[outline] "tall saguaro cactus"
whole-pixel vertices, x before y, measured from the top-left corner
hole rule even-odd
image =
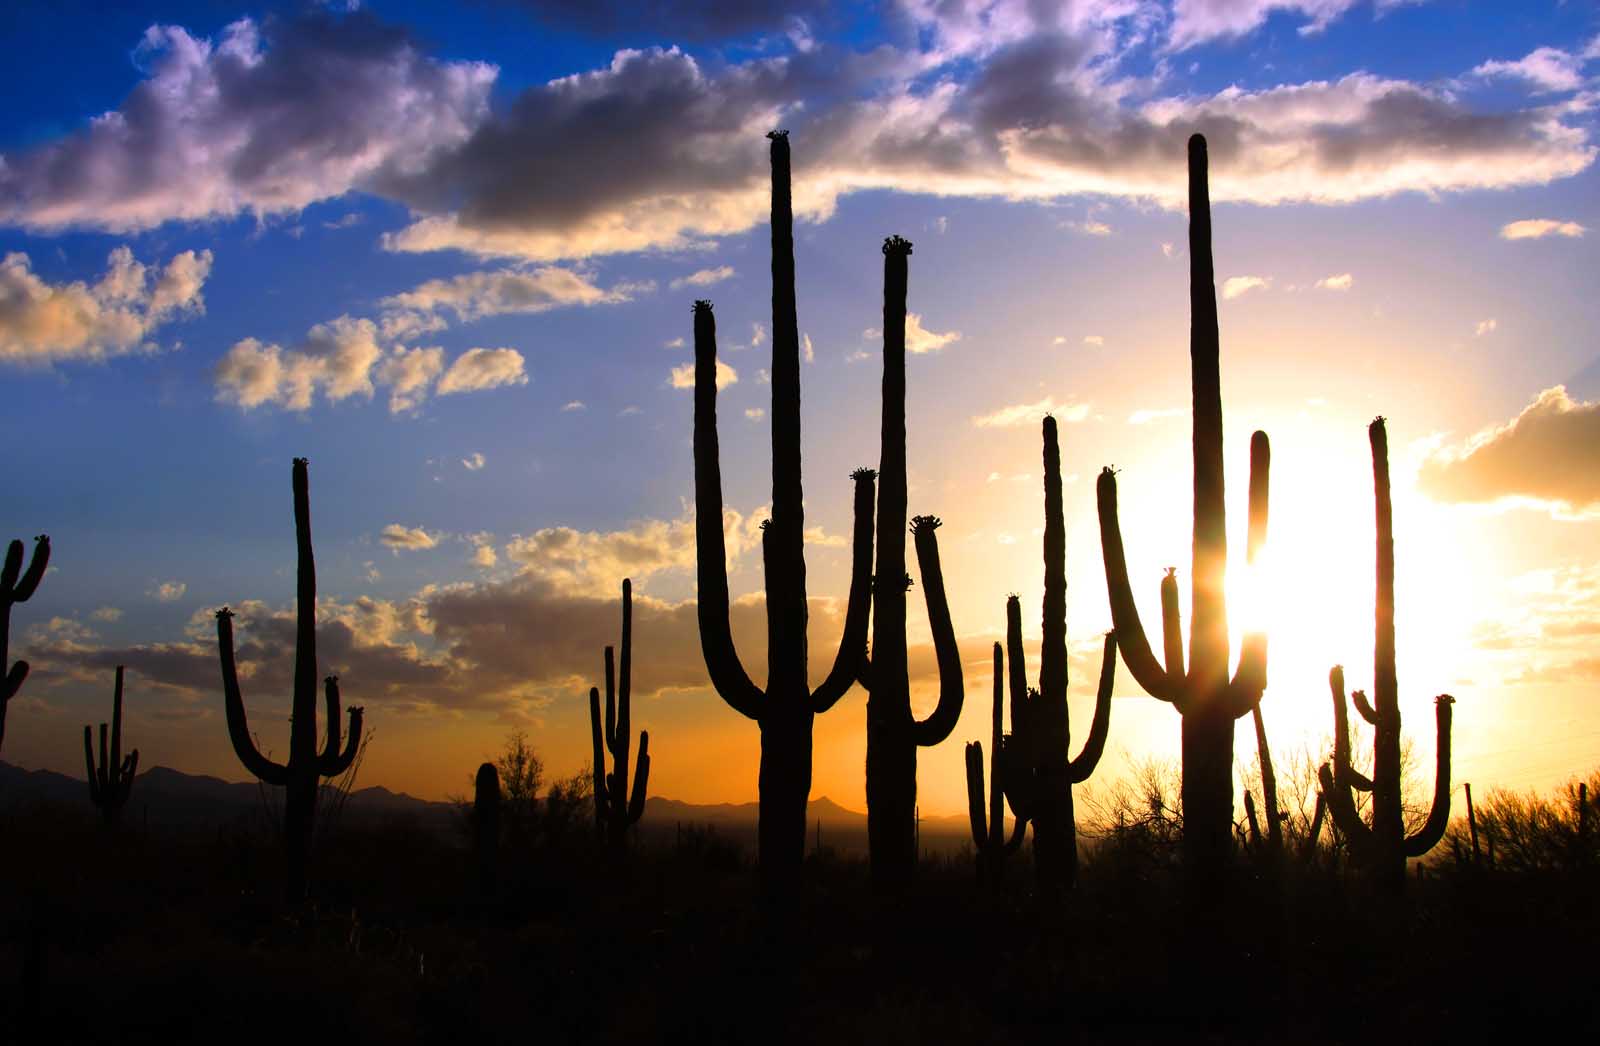
[[[293,462],[292,479],[297,545],[297,625],[289,758],[280,765],[259,752],[250,731],[236,671],[231,611],[225,606],[216,615],[228,730],[234,751],[247,771],[267,784],[286,789],[284,832],[287,894],[293,901],[304,897],[320,777],[336,777],[349,769],[359,749],[363,708],[350,708],[348,740],[341,752],[340,699],[337,676],[328,676],[325,681],[327,732],[325,747],[319,753],[316,708],[317,666],[315,624],[315,566],[311,540],[307,461],[297,457]]]
[[[631,579],[622,581],[622,622],[620,684],[616,676],[613,647],[605,646],[604,657],[606,694],[604,724],[602,729],[598,688],[591,688],[589,696],[593,746],[593,787],[597,822],[613,847],[622,847],[627,829],[639,821],[644,811],[650,764],[648,731],[641,731],[636,771],[631,796],[628,790],[628,761],[630,741],[631,639]],[[611,752],[615,767],[611,773],[605,772],[605,754]]]
[[[1412,835],[1405,832],[1401,792],[1401,717],[1398,703],[1394,614],[1394,549],[1386,429],[1382,416],[1372,422],[1368,429],[1374,472],[1376,531],[1376,569],[1374,697],[1370,703],[1362,690],[1349,695],[1361,717],[1374,727],[1373,775],[1369,781],[1352,768],[1343,666],[1336,666],[1329,672],[1335,719],[1333,765],[1320,767],[1319,778],[1335,825],[1348,838],[1352,856],[1386,889],[1396,892],[1404,890],[1406,858],[1422,856],[1442,839],[1448,824],[1450,801],[1450,752],[1453,697],[1444,693],[1435,698],[1437,742],[1435,791],[1427,821]],[[1360,817],[1353,793],[1358,790],[1372,792],[1372,818],[1370,826]]]
[[[115,671],[113,710],[108,748],[107,723],[99,724],[99,765],[97,769],[92,743],[92,728],[86,724],[82,733],[91,801],[100,811],[107,825],[115,826],[130,795],[137,770],[139,753],[136,748],[124,759],[121,754],[121,725],[123,700],[124,666],[118,665]]]
[[[39,535],[27,570],[23,572],[24,547],[21,540],[11,540],[0,576],[0,671],[5,675],[0,680],[0,747],[4,740],[7,704],[16,695],[29,672],[29,662],[20,660],[13,664],[9,662],[9,631],[11,610],[14,604],[27,601],[34,593],[47,568],[50,552],[50,542],[47,535]]]
[[[1182,717],[1182,794],[1185,857],[1194,883],[1216,882],[1230,855],[1232,828],[1232,755],[1234,720],[1250,713],[1266,688],[1266,635],[1245,635],[1237,672],[1229,678],[1229,638],[1224,586],[1227,557],[1218,325],[1212,260],[1206,142],[1198,133],[1188,142],[1191,351],[1193,413],[1193,587],[1189,661],[1185,668],[1175,570],[1160,582],[1165,666],[1154,655],[1138,616],[1129,583],[1117,514],[1116,475],[1107,467],[1098,479],[1097,492],[1103,555],[1115,631],[1125,665],[1146,693],[1173,704]],[[1249,545],[1252,560],[1266,536],[1269,453],[1267,434],[1257,431],[1251,441]]]
[[[741,663],[731,636],[719,449],[716,422],[716,355],[715,322],[710,302],[698,301],[694,305],[695,368],[694,451],[695,464],[698,619],[703,654],[713,687],[733,709],[757,722],[761,732],[758,838],[762,880],[769,891],[780,887],[800,869],[804,854],[807,804],[810,789],[813,716],[832,707],[856,680],[866,642],[871,591],[874,473],[866,469],[855,472],[853,555],[844,633],[830,673],[814,690],[807,679],[807,609],[803,541],[798,324],[795,303],[789,142],[784,132],[771,133],[772,200],[773,360],[771,371],[772,515],[762,533],[768,632],[768,677],[765,691],[755,685]]]
[[[872,647],[870,660],[862,659],[860,681],[868,692],[866,774],[869,845],[873,884],[881,890],[897,891],[910,883],[916,860],[915,830],[917,747],[935,745],[947,738],[957,724],[964,698],[961,664],[944,588],[936,535],[939,518],[919,515],[911,523],[939,672],[940,690],[937,705],[925,720],[916,720],[911,707],[906,632],[908,579],[905,551],[908,499],[905,403],[905,339],[909,241],[893,235],[884,241],[882,422],[878,485],[876,565],[872,597]]]
[[[1013,734],[1008,738],[1003,731],[1004,657],[1001,642],[993,644],[993,698],[989,794],[987,815],[985,811],[984,753],[981,741],[969,742],[964,749],[970,825],[977,856],[980,878],[997,887],[1001,881],[1005,859],[1017,851],[1025,838],[1028,819],[1013,807],[1014,823],[1009,839],[1004,831],[1005,787],[1004,745],[1017,743],[1017,706],[1013,704]]]

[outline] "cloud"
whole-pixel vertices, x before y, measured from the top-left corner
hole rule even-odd
[[[1509,240],[1538,239],[1553,235],[1570,238],[1579,238],[1587,231],[1585,226],[1573,221],[1560,221],[1548,219],[1528,219],[1511,222],[1503,226],[1500,231],[1501,238]]]
[[[1107,223],[1091,218],[1081,222],[1068,222],[1064,224],[1066,228],[1088,235],[1098,237],[1106,237],[1112,235],[1113,229]]]
[[[1317,280],[1315,284],[1316,288],[1339,292],[1347,291],[1353,286],[1354,278],[1352,274],[1348,273],[1333,275]]]
[[[1222,296],[1224,300],[1234,300],[1253,290],[1270,287],[1271,277],[1247,276],[1238,276],[1226,279],[1222,286]]]
[[[806,23],[828,14],[834,5],[828,0],[654,0],[646,5],[629,0],[498,0],[502,4],[522,10],[544,25],[605,36],[614,34],[618,26],[628,26],[633,32],[701,43],[735,39],[763,33],[805,34]]]
[[[330,402],[338,402],[353,396],[371,397],[374,393],[373,370],[383,356],[376,325],[369,320],[343,316],[312,328],[300,348],[289,350],[248,337],[236,343],[216,366],[214,374],[218,398],[248,410],[268,403],[295,411],[309,410],[318,391]],[[410,374],[403,365],[397,373]],[[414,398],[414,390],[401,399]]]
[[[693,389],[695,380],[695,364],[690,362],[672,368],[669,377],[670,387],[677,389]],[[719,391],[737,382],[739,376],[734,368],[719,359],[716,363],[716,386]]]
[[[1478,322],[1475,327],[1475,336],[1482,336],[1486,334],[1494,332],[1498,326],[1497,319],[1491,317]]]
[[[1526,499],[1569,510],[1600,507],[1600,402],[1573,401],[1560,385],[1542,391],[1517,417],[1505,424],[1486,428],[1455,448],[1445,448],[1424,460],[1417,482],[1423,493],[1439,500],[1454,502],[1494,502],[1506,499]]]
[[[1311,35],[1322,31],[1357,4],[1358,0],[1174,0],[1167,47],[1171,50],[1180,51],[1214,39],[1242,37],[1260,27],[1274,11],[1291,13],[1310,20],[1298,28],[1300,35]],[[1376,0],[1379,10],[1404,3],[1408,0]]]
[[[686,343],[682,336],[678,336],[663,342],[663,347],[670,349],[680,349],[684,347]]]
[[[524,371],[524,358],[520,352],[509,348],[472,348],[458,356],[438,384],[437,393],[441,395],[484,390],[509,385],[525,385],[528,379]]]
[[[758,321],[752,323],[752,334],[749,344],[751,348],[758,347],[765,343],[767,337],[767,333],[765,325]]]
[[[1052,397],[1048,396],[1036,403],[1010,405],[986,415],[972,417],[972,424],[977,427],[1013,427],[1040,421],[1047,414],[1054,416],[1060,421],[1068,423],[1080,422],[1087,419],[1090,407],[1088,403],[1059,403]]]
[[[390,389],[389,410],[393,413],[400,413],[418,408],[425,399],[430,386],[444,369],[444,352],[438,347],[406,349],[402,345],[377,365],[376,380]]]
[[[928,330],[923,325],[922,316],[914,312],[908,312],[906,318],[905,340],[907,353],[916,354],[924,354],[937,351],[952,343],[960,340],[962,336],[960,331],[951,331],[942,333]],[[871,341],[880,340],[883,336],[881,328],[873,327],[863,330],[863,339]],[[865,358],[865,354],[858,354],[858,358]]]
[[[379,536],[380,543],[394,550],[422,550],[434,548],[438,543],[438,537],[419,527],[409,528],[399,524],[391,524],[384,527]]]
[[[52,285],[33,272],[27,253],[9,252],[0,263],[0,363],[47,366],[62,361],[93,361],[154,348],[145,341],[157,328],[174,319],[204,313],[202,290],[212,266],[212,252],[187,250],[173,257],[164,268],[152,269],[136,260],[130,248],[121,245],[110,252],[105,274],[94,285],[79,281]],[[0,157],[0,179],[4,176],[4,159]]]
[[[481,452],[473,452],[465,458],[461,459],[463,466],[469,471],[477,471],[483,469],[486,464],[486,458]]]
[[[815,363],[815,352],[812,340],[808,332],[801,335],[801,343],[802,357],[806,363]]]
[[[750,408],[745,408],[744,415],[748,420],[757,421],[763,418],[765,414],[765,410],[760,407],[754,407]]]
[[[640,286],[625,284],[605,290],[595,285],[590,277],[559,266],[548,266],[531,269],[513,269],[468,273],[445,279],[429,280],[410,291],[384,298],[380,304],[388,310],[414,312],[425,316],[447,310],[453,313],[458,321],[470,321],[501,314],[534,314],[566,306],[588,306],[626,302]]]
[[[577,412],[586,410],[587,406],[583,401],[577,400],[573,400],[566,403],[560,408],[561,412]]]
[[[731,278],[736,274],[733,267],[724,265],[713,268],[701,269],[686,276],[673,279],[670,283],[670,287],[675,290],[688,286],[693,287],[707,287]],[[681,345],[682,339],[676,339]]]
[[[1083,344],[1094,347],[1103,347],[1105,341],[1103,336],[1099,335],[1088,335],[1083,338]]]
[[[422,54],[407,33],[360,12],[339,19],[323,13],[262,23],[243,18],[227,26],[215,41],[164,24],[148,28],[135,53],[149,71],[117,109],[95,117],[83,128],[53,142],[8,153],[0,167],[0,222],[41,232],[79,226],[119,232],[150,228],[165,222],[290,213],[356,189],[373,190],[389,176],[419,171],[444,148],[461,143],[485,117],[496,68],[479,62],[441,62]]]
[[[1583,69],[1585,55],[1571,53],[1545,45],[1514,61],[1494,60],[1486,61],[1473,69],[1473,75],[1486,78],[1500,77],[1518,79],[1542,92],[1576,91],[1584,85]]]
[[[94,610],[90,615],[91,619],[104,622],[114,622],[119,620],[123,616],[123,612],[120,608],[109,606],[103,606]]]
[[[187,589],[186,583],[174,580],[157,583],[146,594],[160,602],[173,602],[183,597]]]

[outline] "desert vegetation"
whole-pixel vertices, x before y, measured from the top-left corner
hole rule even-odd
[[[965,748],[971,843],[932,855],[919,844],[916,751],[951,737],[964,701],[961,656],[941,573],[935,515],[909,515],[905,345],[911,243],[895,235],[883,241],[883,378],[879,468],[852,473],[854,528],[843,637],[825,679],[807,679],[807,606],[790,140],[772,133],[772,515],[761,528],[770,659],[764,687],[742,665],[732,637],[717,419],[717,330],[711,302],[695,301],[693,438],[699,631],[709,685],[760,730],[755,852],[703,825],[648,818],[649,733],[632,749],[633,584],[621,578],[621,649],[603,648],[603,684],[589,688],[593,762],[572,778],[547,784],[536,748],[518,733],[435,824],[397,813],[354,818],[344,806],[365,743],[362,707],[342,711],[339,678],[325,677],[318,732],[317,598],[306,459],[291,465],[298,595],[289,756],[271,761],[247,725],[229,609],[216,612],[222,700],[232,749],[267,801],[196,830],[132,817],[139,753],[121,754],[122,668],[97,753],[83,728],[90,804],[0,803],[0,1024],[25,1042],[119,1041],[568,1042],[657,1041],[868,1042],[1070,1040],[1452,1038],[1495,1025],[1597,1030],[1586,959],[1599,925],[1596,772],[1552,798],[1492,791],[1452,819],[1451,696],[1437,697],[1434,790],[1425,812],[1408,807],[1395,660],[1393,523],[1384,419],[1369,427],[1378,544],[1372,699],[1332,668],[1332,750],[1273,758],[1266,727],[1267,635],[1250,632],[1230,673],[1223,425],[1205,140],[1189,139],[1194,589],[1186,649],[1175,569],[1160,579],[1161,657],[1140,623],[1118,518],[1118,474],[1106,467],[1095,491],[1113,631],[1105,636],[1093,716],[1074,756],[1067,702],[1066,543],[1057,421],[1043,418],[1043,635],[1037,688],[1029,685],[1018,596],[1006,600],[1006,644],[994,643],[990,736]],[[808,842],[813,722],[858,683],[867,692],[866,859]],[[1117,654],[1139,688],[1180,713],[1182,765],[1145,764],[1129,779],[1094,777],[1110,739]],[[907,528],[912,538],[939,671],[938,702],[924,719],[913,714],[907,667]],[[0,583],[4,627],[44,577],[50,541],[40,536],[26,572],[21,541],[11,542]],[[1248,559],[1255,560],[1267,530],[1270,444],[1259,431],[1250,441]],[[1235,723],[1251,717],[1255,762],[1245,767],[1234,749]],[[1348,703],[1372,730],[1370,756],[1351,740]],[[15,696],[28,671],[24,661],[6,671],[3,698]]]

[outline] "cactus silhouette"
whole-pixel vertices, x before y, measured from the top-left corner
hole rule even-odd
[[[92,743],[92,727],[85,725],[83,733],[84,750],[91,801],[100,811],[107,825],[115,826],[130,795],[137,770],[139,753],[136,748],[124,759],[121,754],[121,730],[124,676],[124,666],[118,665],[115,671],[113,710],[108,748],[107,723],[99,724],[99,765],[97,769]]]
[[[810,789],[813,716],[834,706],[856,679],[866,644],[872,562],[874,475],[869,469],[855,472],[852,570],[843,636],[830,673],[813,691],[807,679],[807,608],[803,543],[798,326],[795,305],[789,142],[784,132],[771,133],[772,198],[773,362],[771,370],[772,514],[762,533],[768,631],[767,689],[757,688],[740,661],[731,636],[719,449],[716,422],[716,349],[714,316],[710,302],[698,301],[694,305],[695,371],[694,446],[695,465],[698,619],[703,654],[713,686],[731,708],[756,721],[761,731],[758,848],[763,887],[770,898],[798,873],[804,855],[807,801]]]
[[[984,753],[981,741],[969,742],[965,748],[965,759],[969,818],[977,859],[980,880],[997,887],[1002,880],[1005,859],[1019,850],[1026,834],[1027,820],[1014,811],[1014,824],[1008,838],[1004,830],[1004,748],[1007,743],[1016,743],[1017,713],[1013,703],[1013,733],[1009,738],[1003,733],[1004,659],[1001,642],[993,644],[993,697],[990,776],[987,815],[985,809]]]
[[[1276,778],[1259,701],[1251,710],[1255,731],[1262,784],[1262,800],[1265,806],[1266,834],[1262,835],[1256,815],[1253,796],[1248,790],[1243,795],[1250,832],[1251,848],[1274,859],[1282,852],[1282,813],[1278,804]]]
[[[1161,588],[1165,666],[1155,658],[1138,616],[1129,583],[1117,514],[1116,475],[1109,467],[1096,483],[1102,547],[1115,633],[1128,670],[1146,693],[1173,704],[1182,717],[1182,767],[1183,849],[1192,885],[1218,884],[1232,846],[1232,751],[1235,720],[1249,713],[1266,688],[1266,636],[1252,633],[1244,637],[1237,674],[1228,678],[1229,640],[1224,584],[1227,556],[1218,330],[1211,243],[1206,142],[1198,133],[1188,140],[1192,398],[1193,402],[1193,587],[1189,663],[1185,669],[1175,571],[1169,570]],[[1253,560],[1266,534],[1269,445],[1265,433],[1257,431],[1251,439],[1249,550]]]
[[[905,339],[909,241],[893,235],[884,241],[882,424],[877,498],[876,568],[873,582],[871,656],[861,660],[859,679],[869,695],[867,706],[866,792],[872,882],[877,889],[895,891],[909,885],[916,861],[915,831],[917,747],[935,745],[947,738],[957,723],[965,695],[960,659],[943,584],[936,534],[940,519],[923,514],[910,521],[939,670],[940,690],[937,705],[925,720],[917,721],[911,709],[906,631],[908,579],[905,552],[908,495],[905,406]]]
[[[472,818],[475,857],[480,891],[486,895],[494,892],[498,878],[498,855],[501,814],[501,793],[498,771],[494,763],[486,762],[481,764],[476,774]]]
[[[1450,804],[1450,749],[1453,697],[1445,693],[1435,698],[1437,741],[1435,793],[1427,821],[1412,835],[1405,832],[1401,792],[1401,720],[1397,692],[1394,610],[1394,549],[1386,429],[1382,416],[1371,422],[1368,432],[1373,464],[1376,511],[1376,570],[1374,696],[1370,703],[1362,690],[1349,695],[1360,714],[1374,729],[1373,775],[1370,780],[1357,773],[1352,766],[1343,668],[1335,665],[1329,676],[1335,719],[1333,765],[1320,767],[1319,776],[1333,822],[1349,841],[1352,858],[1388,891],[1404,890],[1406,858],[1422,856],[1439,842],[1447,829]],[[1360,817],[1353,794],[1356,790],[1372,792],[1372,818],[1370,826]]]
[[[0,577],[0,671],[5,674],[0,680],[0,748],[4,741],[7,705],[20,689],[29,672],[29,663],[21,659],[12,665],[9,661],[9,633],[11,609],[15,603],[27,601],[34,593],[46,570],[50,553],[50,542],[47,535],[39,535],[26,572],[22,570],[24,547],[21,540],[10,541]]]
[[[1072,785],[1086,782],[1102,756],[1108,734],[1117,645],[1114,632],[1106,634],[1095,711],[1084,746],[1076,760],[1070,756],[1066,616],[1065,532],[1058,430],[1055,418],[1046,416],[1042,424],[1045,507],[1043,546],[1045,568],[1039,686],[1035,692],[1026,688],[1026,667],[1022,648],[1019,599],[1013,595],[1007,602],[1007,637],[1013,693],[1013,743],[1007,748],[1006,789],[1017,798],[1034,826],[1035,864],[1041,886],[1049,889],[1070,888],[1076,879],[1077,851]]]
[[[340,751],[340,694],[336,675],[325,678],[327,733],[324,750],[317,752],[316,691],[317,668],[315,622],[316,581],[311,539],[307,460],[299,457],[293,461],[292,480],[297,546],[297,619],[290,748],[286,763],[274,763],[258,750],[250,731],[236,671],[231,611],[225,606],[216,615],[228,730],[234,751],[247,771],[269,785],[286,788],[284,832],[286,867],[286,892],[291,900],[301,899],[306,892],[308,862],[321,776],[335,777],[348,770],[359,748],[363,708],[350,708],[348,740]]]
[[[599,690],[592,687],[589,696],[593,746],[593,786],[597,823],[615,849],[625,842],[627,829],[639,821],[644,811],[650,764],[648,731],[641,731],[637,764],[631,796],[628,790],[628,762],[630,734],[631,644],[631,579],[622,581],[622,624],[620,681],[616,677],[613,648],[607,645],[604,652],[606,697],[603,732],[600,714]],[[608,750],[612,756],[615,768],[610,774],[605,772],[605,755]]]

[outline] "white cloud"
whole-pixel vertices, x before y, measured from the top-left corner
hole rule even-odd
[[[1088,403],[1060,403],[1048,396],[1036,403],[1008,405],[988,414],[972,417],[972,424],[977,427],[1013,427],[1039,421],[1047,414],[1054,416],[1058,421],[1069,423],[1083,422],[1088,416],[1090,407]]]
[[[1222,296],[1224,300],[1233,300],[1253,290],[1266,288],[1270,286],[1271,278],[1247,275],[1227,278],[1222,284]]]
[[[803,333],[801,337],[801,346],[803,358],[806,363],[815,363],[815,353],[813,344],[809,333]]]
[[[486,464],[486,457],[480,452],[474,452],[461,460],[462,465],[469,471],[475,471],[482,470]]]
[[[172,580],[155,584],[146,594],[160,602],[173,602],[183,597],[187,589],[186,582]]]
[[[765,414],[765,410],[759,407],[745,408],[744,414],[747,419],[754,421],[763,418]]]
[[[1069,222],[1065,223],[1066,228],[1091,236],[1100,237],[1107,237],[1113,233],[1113,229],[1107,224],[1096,219],[1090,218],[1080,222]]]
[[[76,226],[118,231],[146,229],[167,221],[294,213],[312,203],[415,173],[465,137],[485,118],[495,67],[477,62],[441,62],[420,54],[408,35],[363,14],[338,19],[321,14],[258,24],[247,17],[228,25],[216,40],[191,35],[179,26],[153,25],[134,53],[149,71],[118,109],[98,115],[81,129],[50,143],[8,153],[0,170],[0,222],[39,231]]]
[[[686,276],[673,279],[670,283],[670,287],[675,290],[685,287],[707,287],[728,279],[735,275],[735,269],[730,266],[724,265],[711,268],[698,270]],[[677,339],[681,345],[682,339]]]
[[[749,343],[750,348],[755,348],[764,344],[767,338],[767,331],[765,325],[760,322],[752,322],[752,334]]]
[[[913,354],[924,354],[937,351],[961,339],[961,331],[937,332],[924,328],[921,314],[908,311],[906,318],[905,342],[906,352]],[[863,339],[870,341],[881,340],[883,333],[880,328],[873,327],[863,330]],[[856,353],[851,359],[865,358],[865,353]]]
[[[1521,80],[1542,92],[1561,92],[1578,90],[1584,83],[1583,68],[1585,55],[1576,55],[1553,47],[1543,46],[1516,61],[1494,60],[1487,61],[1474,68],[1473,73],[1484,78],[1503,77]]]
[[[496,566],[498,562],[498,556],[494,547],[486,542],[475,546],[472,561],[476,566],[486,569]]]
[[[1548,219],[1529,219],[1511,222],[1503,226],[1500,231],[1501,238],[1509,240],[1536,239],[1552,236],[1575,238],[1582,237],[1587,230],[1585,226],[1573,221],[1560,221]]]
[[[1170,259],[1174,257],[1175,251],[1175,247],[1173,243],[1169,242],[1162,242],[1161,249],[1164,257]]]
[[[566,403],[560,408],[561,412],[579,412],[587,409],[586,405],[583,401],[577,400],[573,400]]]
[[[441,395],[483,390],[509,385],[525,385],[528,380],[524,370],[525,359],[519,351],[508,348],[472,348],[458,356],[438,384],[437,393]]]
[[[379,540],[383,545],[396,550],[422,550],[434,548],[438,543],[438,536],[429,533],[421,527],[409,528],[399,524],[391,524],[384,527],[379,536]]]
[[[1600,447],[1600,402],[1573,401],[1563,385],[1542,390],[1527,407],[1507,423],[1486,427],[1458,446],[1442,448],[1425,460],[1418,474],[1418,489],[1433,497],[1452,502],[1532,501],[1565,509],[1592,509],[1600,505],[1600,469],[1597,465],[1596,447]]]
[[[377,367],[376,380],[390,389],[389,410],[393,413],[401,413],[419,407],[426,397],[428,389],[444,369],[444,351],[438,347],[408,349],[398,346],[394,352],[382,360]]]
[[[642,285],[622,283],[608,290],[598,287],[590,276],[557,266],[546,266],[532,269],[506,269],[468,273],[444,279],[428,280],[410,291],[384,298],[380,304],[391,313],[429,315],[450,310],[459,321],[472,321],[485,317],[506,314],[533,314],[567,306],[589,306],[627,302]]]
[[[684,347],[686,342],[682,335],[668,340],[663,343],[663,347],[670,349],[680,349]]]
[[[98,621],[109,622],[114,622],[120,619],[123,615],[123,611],[119,608],[111,606],[103,606],[94,610],[90,615],[91,619]]]
[[[373,370],[383,356],[374,322],[345,316],[313,327],[300,348],[289,350],[248,337],[235,344],[217,365],[215,375],[219,398],[247,409],[271,403],[293,411],[309,410],[318,391],[330,402],[338,402],[353,396],[371,397],[374,393]],[[413,368],[401,364],[394,373],[408,380]],[[402,401],[415,398],[415,389],[402,397]]]
[[[33,272],[28,254],[9,252],[0,263],[0,363],[43,365],[72,360],[96,360],[154,348],[145,341],[159,326],[178,317],[204,313],[202,290],[214,260],[211,251],[185,251],[173,257],[164,268],[152,270],[136,260],[130,248],[121,245],[110,252],[106,273],[94,285],[79,281],[51,284]],[[4,159],[0,157],[0,176],[4,175]]]
[[[1083,338],[1083,344],[1094,347],[1102,347],[1105,343],[1104,337],[1100,335],[1088,335]]]
[[[693,389],[695,380],[695,364],[691,362],[672,368],[669,378],[669,384],[676,389]],[[719,391],[737,382],[738,376],[734,368],[719,359],[716,363],[716,386]]]
[[[1493,332],[1497,329],[1498,325],[1497,319],[1491,317],[1480,321],[1476,324],[1475,331],[1476,336],[1482,336]]]
[[[1353,274],[1347,272],[1322,278],[1316,281],[1315,288],[1339,292],[1348,291],[1353,285],[1354,279]]]

